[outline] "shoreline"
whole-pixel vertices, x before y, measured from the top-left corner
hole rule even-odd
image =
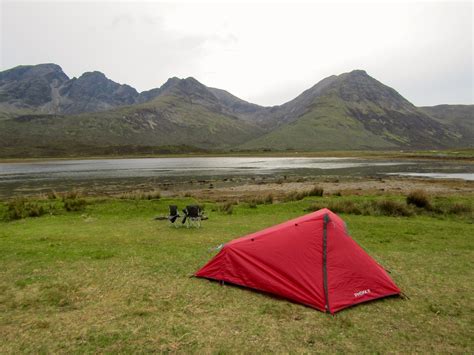
[[[353,158],[376,159],[416,159],[425,160],[454,161],[460,160],[474,162],[474,149],[462,149],[410,151],[332,151],[298,152],[285,151],[265,152],[260,151],[250,152],[210,152],[206,153],[200,152],[192,153],[148,154],[101,155],[96,155],[48,157],[3,158],[0,158],[0,164],[5,163],[28,163],[52,161],[83,160],[106,160],[134,159],[173,158],[221,157],[279,157],[286,158],[290,157],[313,158],[323,157],[328,158]]]
[[[406,194],[414,190],[423,190],[429,194],[437,196],[461,195],[470,195],[474,197],[474,181],[455,179],[436,179],[394,176],[374,177],[329,176],[315,178],[307,177],[292,177],[285,179],[270,180],[261,177],[257,178],[230,178],[195,180],[186,180],[174,182],[165,181],[157,182],[152,180],[144,181],[138,184],[125,181],[119,183],[115,180],[108,183],[97,183],[84,186],[78,185],[71,188],[65,188],[55,189],[43,187],[9,195],[0,195],[0,201],[5,201],[17,197],[42,198],[49,193],[65,193],[71,191],[76,191],[82,195],[93,198],[114,198],[124,194],[142,192],[146,193],[159,191],[162,197],[168,198],[192,197],[199,200],[222,201],[245,199],[256,197],[260,197],[271,194],[278,199],[291,192],[300,192],[307,191],[317,186],[323,189],[325,195],[355,196],[370,195],[389,195]]]

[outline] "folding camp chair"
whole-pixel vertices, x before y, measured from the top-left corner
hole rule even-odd
[[[175,205],[169,205],[169,213],[168,220],[170,224],[176,227],[180,226],[177,224],[179,223],[175,223],[176,221],[180,216],[179,212],[178,211],[178,207]]]
[[[190,206],[186,206],[186,207],[183,211],[185,215],[183,219],[182,224],[185,224],[187,220],[187,227],[196,226],[194,227],[200,228],[201,224],[202,215],[200,207],[196,205],[188,205]]]

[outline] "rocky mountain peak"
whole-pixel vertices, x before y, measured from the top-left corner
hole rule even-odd
[[[38,107],[52,100],[52,89],[60,86],[69,80],[68,76],[64,73],[59,65],[49,63],[36,65],[24,65],[18,66],[0,73],[0,102],[4,102],[10,105],[22,108]]]
[[[92,71],[90,72],[86,72],[81,75],[78,79],[79,80],[91,80],[104,81],[109,80],[105,75],[105,74],[99,71]]]
[[[58,65],[50,63],[45,64],[33,65],[22,65],[0,72],[0,83],[28,80],[33,80],[44,79],[50,81],[54,79],[58,79],[61,81],[65,81],[69,79],[67,75],[63,72],[61,67]]]
[[[339,75],[336,80],[327,90],[336,95],[346,102],[361,103],[366,103],[370,102],[383,108],[389,108],[392,110],[411,110],[416,108],[411,103],[404,98],[394,89],[383,84],[372,77],[363,70],[356,70]]]

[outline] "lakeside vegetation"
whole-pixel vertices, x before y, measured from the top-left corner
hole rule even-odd
[[[278,200],[273,196],[257,196],[252,200],[234,200],[225,202],[197,201],[193,197],[162,198],[158,191],[130,193],[113,198],[85,197],[75,193],[45,195],[41,198],[23,200],[23,204],[32,204],[45,209],[41,216],[7,220],[9,206],[19,199],[1,203],[0,240],[0,353],[33,352],[145,352],[149,351],[186,352],[290,352],[468,352],[473,348],[471,295],[474,272],[470,266],[473,255],[472,233],[473,217],[472,199],[469,195],[429,196],[422,192],[412,195],[353,195],[325,194],[316,187],[311,192],[298,196],[288,191],[288,198]],[[306,213],[323,205],[336,209],[347,223],[351,235],[372,256],[390,270],[393,279],[410,299],[389,298],[356,306],[332,316],[269,295],[188,277],[214,255],[216,246],[243,235]],[[158,215],[167,215],[169,204],[176,204],[182,208],[189,203],[202,203],[209,218],[200,229],[170,228],[166,221],[153,220]],[[401,207],[409,214],[391,213]]]
[[[182,145],[180,146],[162,146],[158,147],[136,146],[124,146],[116,147],[112,146],[95,148],[89,148],[83,151],[81,146],[76,147],[78,151],[70,150],[60,150],[47,152],[40,150],[32,149],[32,147],[25,148],[28,154],[18,153],[5,150],[0,154],[0,162],[15,162],[74,159],[108,159],[141,158],[214,157],[323,157],[391,159],[422,159],[474,161],[474,148],[429,150],[330,150],[312,151],[278,150],[210,150],[196,148],[191,146]]]

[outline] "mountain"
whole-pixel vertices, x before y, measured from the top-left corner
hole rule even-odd
[[[25,109],[38,108],[48,103],[53,101],[53,90],[59,87],[70,79],[63,72],[59,66],[55,64],[43,64],[34,66],[19,66],[15,68],[0,72],[0,104],[3,109],[17,110]]]
[[[384,85],[368,75],[365,71],[356,70],[352,72],[326,78],[288,103],[270,109],[270,114],[260,114],[259,121],[271,128],[269,133],[243,144],[240,148],[249,149],[261,149],[271,147],[275,149],[319,150],[324,149],[387,149],[400,147],[409,148],[448,147],[457,144],[460,138],[459,132],[431,117],[424,111],[416,107],[391,88]]]
[[[191,77],[184,79],[172,77],[159,87],[140,93],[130,86],[116,83],[99,72],[89,72],[71,80],[56,64],[44,64],[33,66],[22,66],[0,72],[0,156],[41,156],[50,155],[123,153],[167,150],[175,151],[207,149],[212,150],[286,150],[415,149],[461,147],[473,146],[473,105],[455,106],[446,105],[418,108],[401,96],[398,92],[369,76],[365,71],[357,70],[324,79],[292,100],[279,106],[263,107],[243,100],[222,89],[208,87]]]
[[[257,126],[224,112],[230,110],[215,97],[211,90],[193,78],[182,79],[171,78],[162,87],[152,91],[139,94],[135,100],[144,102],[115,108],[110,110],[69,115],[46,115],[37,113],[20,115],[0,121],[0,151],[6,156],[65,155],[86,153],[95,155],[104,152],[156,151],[160,152],[159,146],[174,151],[208,149],[218,148],[222,149],[234,147],[261,134],[262,130]],[[99,93],[104,90],[100,86],[96,91],[103,103],[105,97]],[[79,106],[79,99],[74,107],[88,109],[85,105]],[[77,97],[73,88],[67,92]],[[139,147],[150,147],[149,151]]]
[[[33,66],[19,66],[0,73],[0,110],[6,111],[25,110],[50,114],[75,114],[79,113],[103,111],[126,105],[134,104],[139,94],[135,89],[127,85],[121,85],[109,79],[102,73],[97,71],[85,73],[78,78],[70,78],[62,71],[61,67],[55,64],[41,64]]]
[[[420,107],[420,109],[442,124],[454,127],[461,136],[461,140],[467,144],[465,145],[473,145],[474,139],[474,105],[448,105],[444,104],[430,107]]]
[[[214,88],[208,88],[193,78],[181,79],[173,77],[160,87],[139,93],[129,85],[121,85],[107,78],[103,73],[96,71],[85,73],[78,78],[70,78],[62,71],[61,67],[55,64],[42,64],[33,66],[19,66],[0,73],[0,110],[7,111],[27,109],[31,112],[50,114],[77,114],[89,112],[97,112],[109,110],[124,106],[144,103],[152,100],[161,95],[174,92],[179,94],[183,94],[188,98],[217,110],[221,110],[229,115],[243,116],[257,111],[263,107],[242,100],[223,90]]]
[[[262,111],[264,107],[254,104],[250,103],[239,98],[235,96],[224,90],[215,88],[208,88],[214,95],[217,99],[221,105],[223,111],[227,114],[234,115],[240,118],[245,119],[249,119],[252,115]]]
[[[53,97],[58,101],[53,101],[48,108],[48,112],[53,113],[75,114],[79,113],[103,111],[115,108],[121,106],[134,104],[139,93],[133,88],[127,85],[121,85],[109,79],[101,72],[96,71],[85,73],[78,78],[73,78],[62,85]]]

